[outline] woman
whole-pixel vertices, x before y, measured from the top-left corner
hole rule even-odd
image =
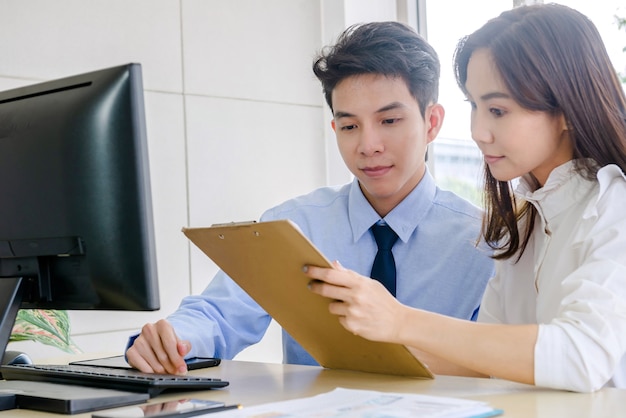
[[[497,270],[485,292],[477,324],[406,307],[386,293],[380,284],[336,265],[336,269],[307,268],[312,291],[335,300],[328,307],[348,330],[371,340],[402,343],[427,362],[435,373],[493,376],[536,385],[576,391],[594,391],[606,385],[626,387],[626,177],[626,99],[597,29],[584,15],[564,6],[551,4],[521,7],[503,13],[460,42],[454,57],[457,81],[471,105],[471,135],[485,156],[485,213],[482,236],[495,251]],[[514,191],[510,181],[518,179],[519,183]]]

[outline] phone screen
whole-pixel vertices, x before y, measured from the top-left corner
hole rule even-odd
[[[202,413],[210,412],[210,409],[223,407],[225,403],[216,401],[196,399],[182,399],[178,400],[156,403],[148,403],[120,409],[92,413],[92,418],[125,418],[148,417],[186,417],[203,414]]]

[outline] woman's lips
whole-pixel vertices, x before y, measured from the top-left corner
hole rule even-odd
[[[498,156],[488,155],[484,155],[484,159],[485,163],[489,164],[493,164],[498,162],[505,158],[504,156]]]

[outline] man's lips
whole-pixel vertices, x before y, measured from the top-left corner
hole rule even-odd
[[[391,170],[392,166],[377,166],[373,167],[366,167],[361,169],[365,174],[371,177],[377,177],[382,176],[389,172]]]

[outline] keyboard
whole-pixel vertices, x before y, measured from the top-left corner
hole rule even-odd
[[[150,397],[156,396],[167,389],[184,390],[202,390],[226,387],[230,382],[219,379],[188,375],[183,376],[177,375],[144,373],[131,369],[123,369],[77,365],[52,365],[19,364],[15,365],[0,365],[0,373],[5,380],[38,381],[97,387],[126,391],[148,393]]]

